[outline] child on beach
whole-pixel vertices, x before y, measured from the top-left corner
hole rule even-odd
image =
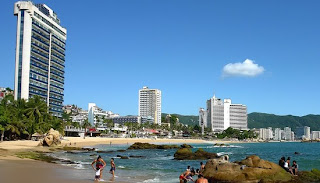
[[[114,178],[115,176],[115,167],[114,158],[111,158],[110,163],[111,168],[109,172],[113,175]]]
[[[100,170],[101,172],[100,168],[96,168],[95,176],[95,180],[99,181],[100,179]]]

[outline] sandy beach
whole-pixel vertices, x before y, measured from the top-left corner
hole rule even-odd
[[[44,182],[49,183],[54,182],[67,183],[74,183],[72,182],[83,183],[92,182],[92,180],[77,180],[75,175],[79,174],[79,170],[56,164],[47,163],[45,162],[27,159],[21,159],[15,156],[16,153],[26,151],[50,151],[48,147],[38,147],[39,141],[23,140],[19,140],[17,141],[5,141],[0,143],[0,182],[13,183],[20,182],[33,183]],[[110,138],[90,137],[86,137],[85,139],[78,137],[65,137],[60,146],[74,146],[79,147],[94,146],[100,144],[110,144],[114,145],[119,144],[132,144],[136,142],[158,143],[163,144],[190,143],[205,143],[206,141],[198,139],[150,139],[128,138]],[[106,181],[109,182],[113,182],[112,180]],[[228,143],[224,141],[223,143]]]
[[[119,144],[132,144],[136,142],[153,143],[173,144],[180,143],[206,143],[207,141],[199,139],[157,139],[129,138],[111,138],[91,137],[87,137],[84,139],[80,137],[65,137],[61,142],[62,147],[63,146],[74,146],[79,147],[92,146],[100,144],[109,144],[111,143],[112,145]],[[31,149],[44,150],[47,148],[43,147],[38,147],[39,141],[23,140],[19,140],[17,141],[5,141],[0,143],[0,149],[13,150],[24,150]],[[212,141],[212,143],[232,143],[229,141]]]

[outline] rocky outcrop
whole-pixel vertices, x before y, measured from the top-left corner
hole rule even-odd
[[[184,148],[194,148],[190,145],[186,144],[183,144],[179,147]]]
[[[276,164],[265,160],[260,159],[258,156],[253,155],[248,157],[240,162],[230,162],[225,158],[215,159],[211,159],[206,163],[205,168],[203,175],[208,179],[210,183],[217,183],[221,182],[228,183],[253,183],[264,182],[262,183],[271,182],[287,182],[292,180],[292,176],[288,173],[282,168]]]
[[[216,158],[218,157],[216,153],[213,153],[207,152],[200,148],[195,152],[193,153],[191,149],[189,148],[179,148],[174,155],[174,159],[179,160],[204,160],[209,159]]]
[[[295,183],[316,183],[320,182],[320,170],[316,169],[312,169],[311,171],[302,171],[298,172],[298,176],[294,177],[294,179],[290,182]]]
[[[146,156],[135,155],[131,155],[128,157],[133,158],[146,158]]]
[[[223,144],[216,143],[212,146],[217,147],[230,147],[230,145],[229,144],[225,144],[221,143]]]
[[[137,143],[135,143],[128,148],[129,149],[170,149],[179,148],[179,146],[177,145],[160,145],[145,143],[135,142]]]
[[[129,159],[129,157],[127,156],[118,155],[116,156],[121,158],[119,159]]]
[[[47,146],[51,147],[52,146],[56,146],[61,144],[60,137],[61,136],[59,132],[60,131],[57,131],[51,128],[47,134],[45,135],[44,139],[41,140],[39,144],[41,146]]]

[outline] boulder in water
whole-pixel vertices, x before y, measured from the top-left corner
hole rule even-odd
[[[274,163],[261,159],[257,156],[253,155],[248,157],[240,162],[230,162],[227,160],[225,160],[229,158],[217,159],[211,159],[206,163],[205,168],[203,175],[211,182],[217,182],[232,183],[237,182],[237,183],[260,182],[288,182],[292,180],[291,175],[278,165]]]
[[[174,159],[179,160],[204,160],[209,159],[216,158],[218,157],[216,153],[212,153],[204,151],[202,148],[199,148],[194,154],[190,148],[179,148],[174,155]]]
[[[181,148],[193,148],[191,145],[187,144],[183,144],[182,143]]]
[[[135,142],[137,143],[135,143],[128,148],[129,149],[170,149],[179,148],[179,146],[177,145],[160,145],[145,143]]]
[[[118,155],[116,156],[121,158],[119,159],[129,159],[129,157],[127,156]]]

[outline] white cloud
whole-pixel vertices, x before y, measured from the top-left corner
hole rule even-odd
[[[265,69],[257,64],[253,63],[255,62],[249,59],[246,59],[245,61],[241,63],[242,62],[234,63],[230,63],[224,66],[223,68],[222,77],[234,77],[241,76],[250,77],[254,77],[263,73]]]

